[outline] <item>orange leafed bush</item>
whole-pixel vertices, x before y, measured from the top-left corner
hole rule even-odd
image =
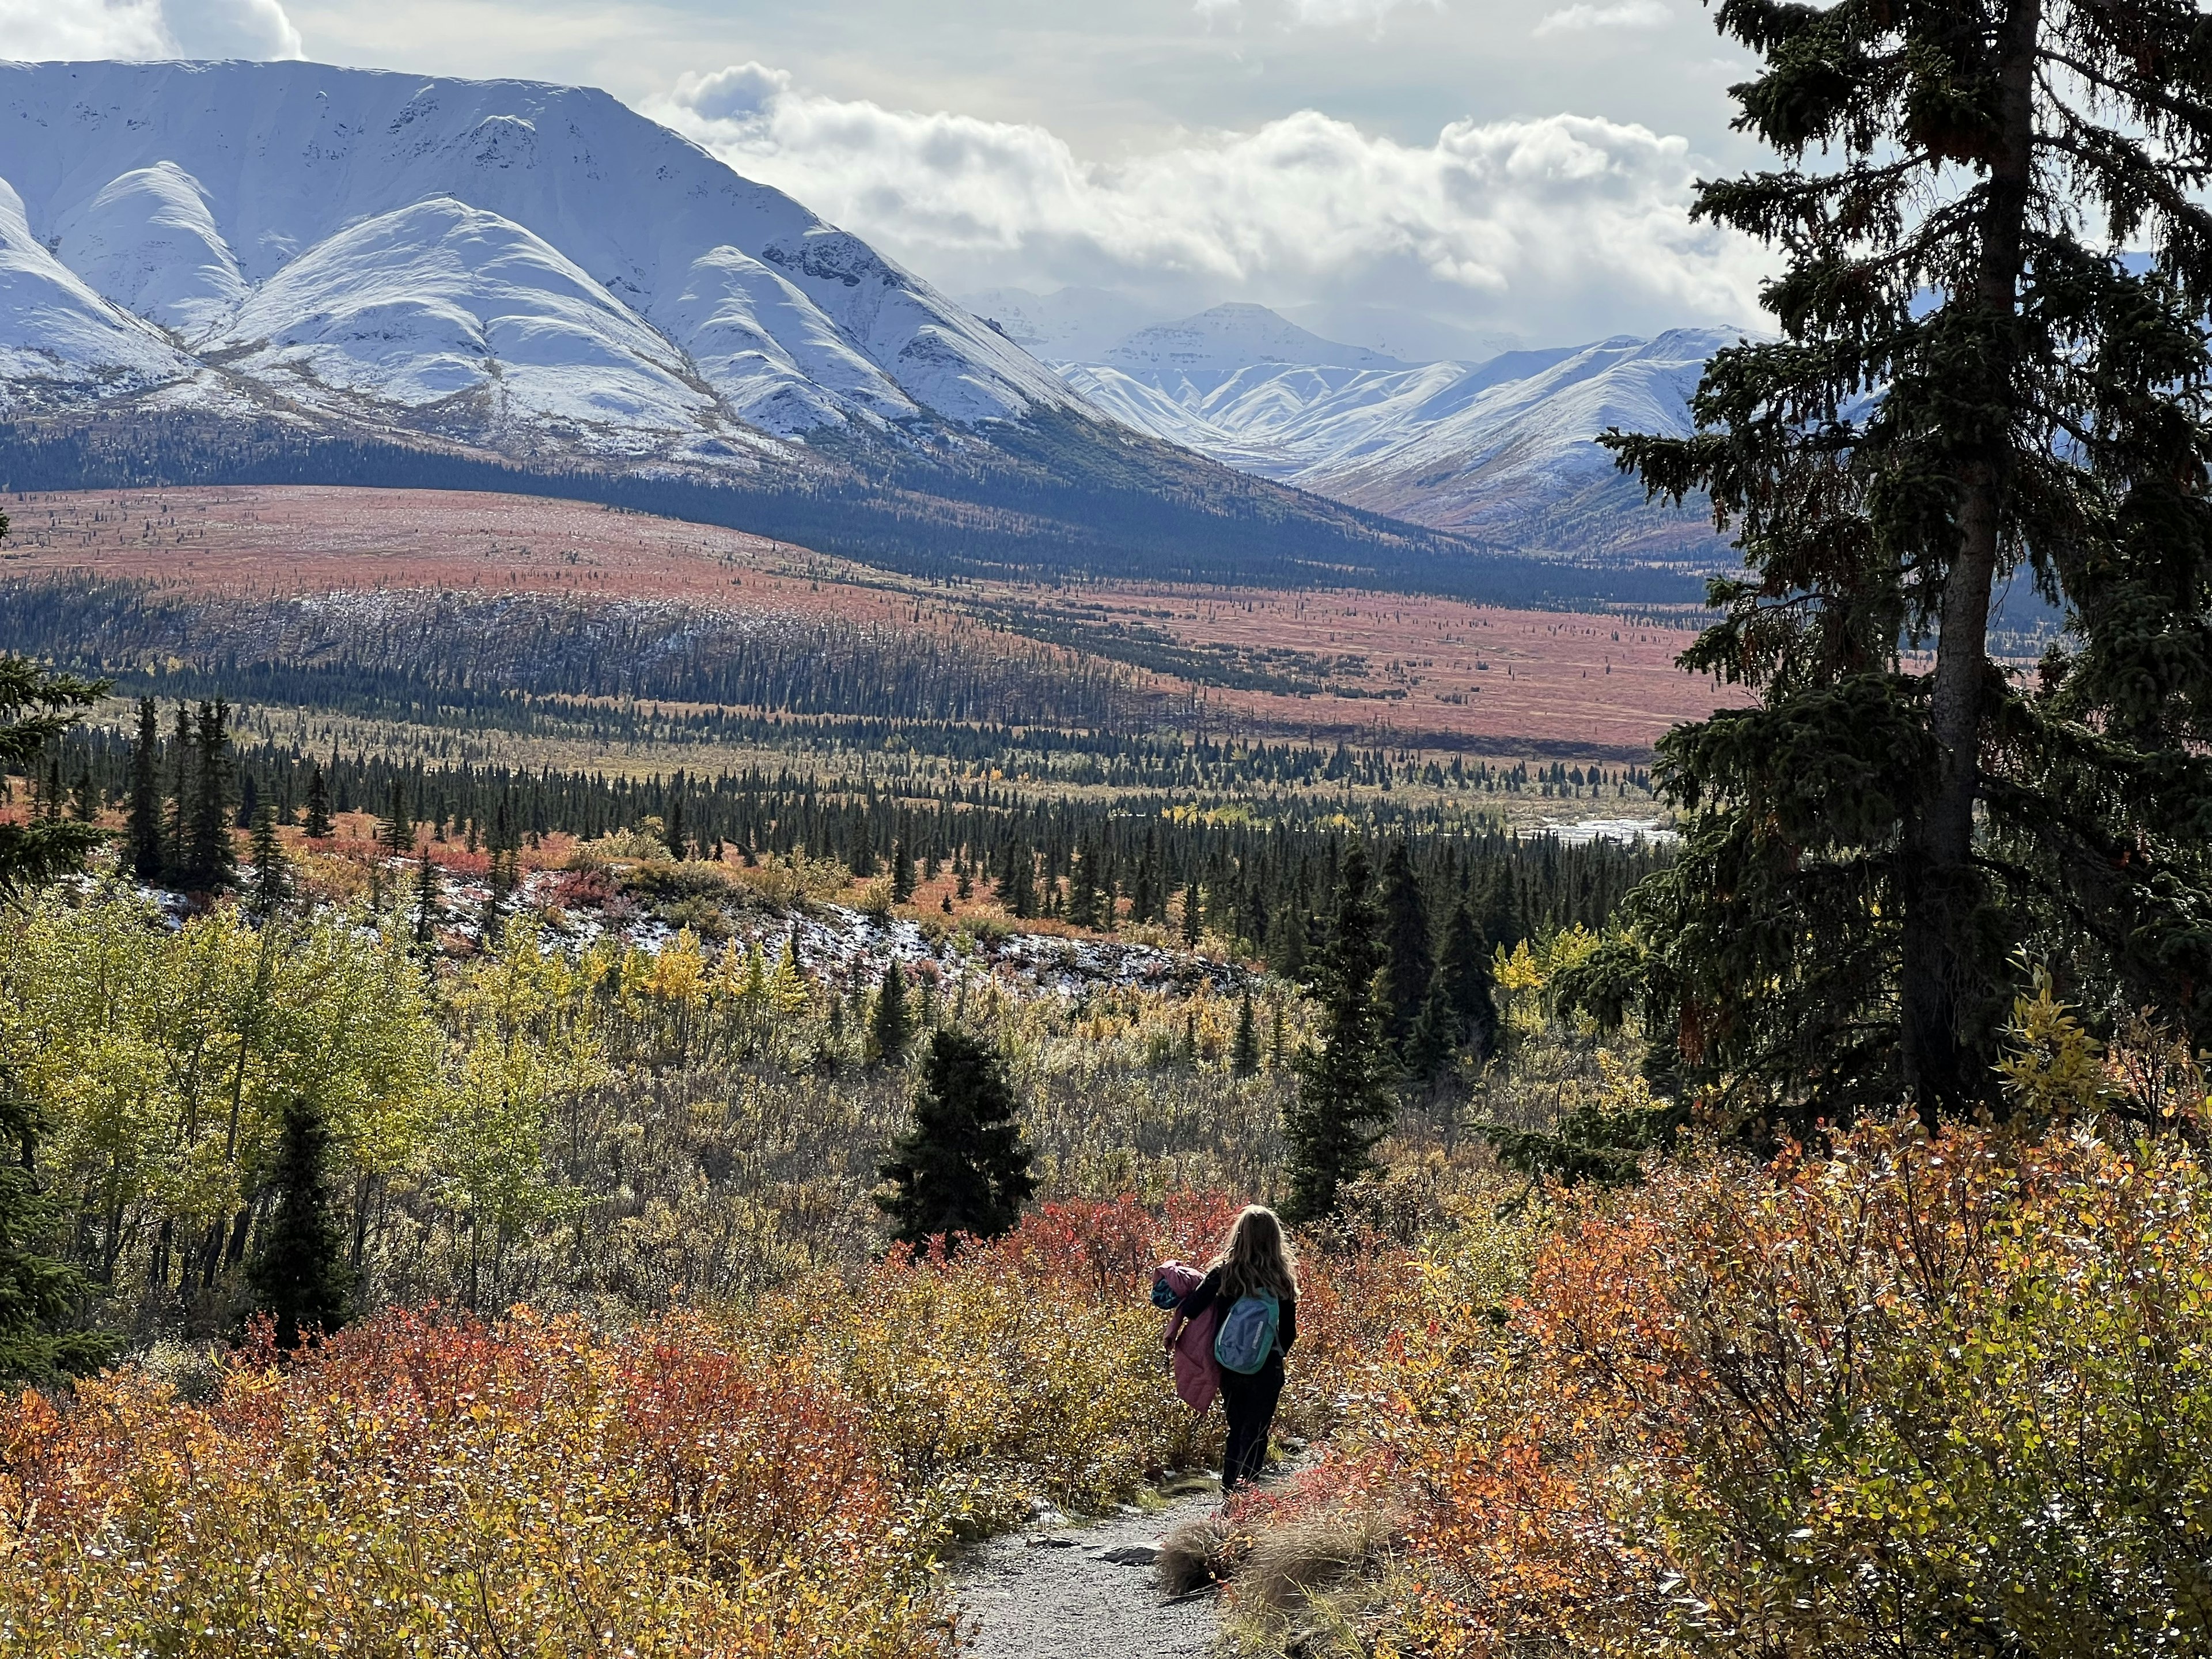
[[[1240,1206],[1225,1194],[1178,1195],[1154,1212],[1130,1199],[1045,1205],[1006,1238],[951,1254],[896,1255],[874,1266],[860,1289],[826,1314],[818,1300],[801,1301],[788,1312],[810,1322],[806,1348],[862,1402],[873,1431],[910,1488],[926,1494],[932,1524],[969,1536],[1012,1525],[1035,1496],[1073,1510],[1097,1509],[1129,1498],[1151,1477],[1218,1457],[1221,1414],[1196,1419],[1172,1395],[1161,1338],[1165,1318],[1146,1299],[1152,1267],[1169,1256],[1206,1261]],[[1310,1259],[1303,1274],[1297,1347],[1279,1420],[1285,1432],[1316,1435],[1334,1420],[1350,1368],[1363,1363],[1362,1325],[1390,1318],[1386,1285],[1410,1286],[1403,1252]],[[1347,1325],[1340,1285],[1348,1274],[1376,1304]]]
[[[943,1621],[927,1593],[925,1554],[851,1399],[798,1364],[739,1348],[697,1320],[667,1320],[616,1340],[520,1313],[496,1325],[421,1314],[389,1314],[343,1334],[307,1360],[279,1368],[250,1350],[209,1406],[191,1407],[132,1371],[86,1384],[67,1413],[29,1394],[0,1419],[7,1565],[0,1577],[0,1646],[36,1654],[234,1653],[818,1655],[895,1659],[941,1651]]]
[[[2206,1651],[2212,1620],[2212,1185],[2201,1153],[2179,1135],[2118,1146],[2074,1127],[2038,1139],[1966,1127],[1931,1138],[1908,1126],[1857,1130],[1825,1156],[1792,1155],[1767,1166],[1707,1149],[1658,1167],[1640,1190],[1562,1196],[1548,1224],[1500,1223],[1447,1243],[1426,1266],[1423,1316],[1406,1322],[1355,1399],[1330,1461],[1296,1490],[1244,1504],[1237,1525],[1247,1539],[1345,1510],[1386,1518],[1395,1560],[1367,1606],[1369,1651],[1453,1656],[1548,1650],[1644,1655],[1786,1654],[1837,1659],[1902,1652],[2155,1655]]]
[[[612,1336],[519,1310],[496,1323],[433,1312],[386,1312],[283,1364],[263,1335],[234,1358],[210,1401],[193,1405],[142,1370],[86,1382],[64,1408],[33,1393],[0,1413],[0,1651],[46,1654],[664,1654],[899,1659],[944,1652],[949,1622],[927,1569],[947,1540],[1018,1525],[1038,1498],[1077,1510],[1131,1498],[1151,1477],[1217,1455],[1219,1413],[1198,1420],[1171,1394],[1147,1282],[1164,1256],[1204,1259],[1236,1212],[1233,1200],[1207,1194],[1148,1209],[1131,1200],[1046,1206],[1002,1241],[878,1261],[856,1283],[812,1281],[731,1316],[672,1315]],[[1313,1434],[1341,1410],[1370,1344],[1363,1328],[1410,1279],[1401,1254],[1309,1259],[1285,1426]]]

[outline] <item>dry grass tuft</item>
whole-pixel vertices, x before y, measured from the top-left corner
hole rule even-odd
[[[1389,1516],[1372,1508],[1334,1508],[1289,1516],[1247,1538],[1226,1540],[1224,1554],[1234,1558],[1231,1606],[1224,1619],[1232,1651],[1313,1658],[1366,1652],[1360,1632],[1396,1560],[1399,1530]]]
[[[1225,1522],[1218,1516],[1184,1523],[1164,1539],[1156,1566],[1158,1585],[1164,1595],[1172,1597],[1191,1595],[1228,1578],[1235,1571],[1239,1553]]]

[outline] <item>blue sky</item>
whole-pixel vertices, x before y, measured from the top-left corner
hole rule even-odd
[[[805,202],[952,292],[1097,287],[1162,318],[1231,298],[1271,305],[1325,332],[1411,355],[1466,355],[1480,343],[1554,343],[1684,325],[1753,322],[1763,252],[1686,219],[1691,180],[1754,160],[1729,130],[1725,87],[1749,66],[1717,40],[1696,0],[812,0],[812,3],[583,4],[569,0],[0,0],[0,40],[24,56],[278,56],[473,76],[515,76],[598,84]]]

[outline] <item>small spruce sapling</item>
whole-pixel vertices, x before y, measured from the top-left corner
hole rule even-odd
[[[1016,1118],[1016,1102],[998,1055],[973,1035],[947,1025],[933,1033],[915,1095],[913,1125],[897,1138],[879,1172],[890,1188],[875,1200],[894,1222],[896,1239],[909,1247],[921,1248],[934,1237],[994,1238],[1012,1230],[1035,1188],[1030,1153]]]
[[[246,1276],[255,1311],[273,1316],[278,1346],[291,1351],[312,1333],[333,1333],[347,1321],[353,1285],[327,1171],[331,1135],[319,1112],[307,1100],[295,1098],[286,1104],[270,1188],[275,1205]]]
[[[1252,1000],[1249,989],[1242,998],[1231,1059],[1232,1073],[1240,1077],[1249,1077],[1259,1069],[1261,1059]]]
[[[325,773],[319,763],[312,771],[309,781],[304,830],[308,838],[319,840],[330,836],[333,832],[330,795]]]
[[[876,1062],[888,1066],[902,1065],[914,1030],[902,971],[896,959],[887,962],[875,999],[870,1030],[870,1045]]]
[[[251,854],[255,876],[250,906],[255,915],[265,920],[279,912],[290,895],[289,862],[278,837],[275,807],[264,803],[259,809],[253,822]]]

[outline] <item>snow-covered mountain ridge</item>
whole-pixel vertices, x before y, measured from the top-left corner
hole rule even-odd
[[[1041,572],[1291,584],[1342,580],[1533,601],[1660,596],[1621,572],[1585,578],[1467,538],[1278,487],[1297,469],[1220,465],[1227,414],[1197,406],[1256,356],[1293,356],[1328,343],[1255,307],[1121,339],[1111,394],[1128,404],[1133,386],[1188,403],[1189,432],[1108,412],[1018,342],[857,239],[600,91],[520,81],[481,82],[285,63],[0,63],[0,488],[66,489],[172,482],[434,485],[564,494],[736,526],[905,570]],[[1325,380],[1417,374],[1390,358],[1328,347]]]
[[[1540,553],[1708,560],[1715,541],[1698,514],[1650,510],[1594,439],[1609,428],[1683,435],[1691,429],[1686,404],[1710,356],[1741,337],[1736,331],[1680,329],[1648,340],[1620,337],[1577,347],[1508,352],[1484,362],[1413,364],[1322,338],[1257,306],[1233,305],[1133,332],[1091,360],[1055,364],[1070,386],[1124,423],[1253,473],[1353,505]]]
[[[744,179],[689,142],[597,91],[520,82],[468,82],[301,64],[0,64],[0,413],[123,392],[157,392],[166,406],[365,418],[515,448],[718,463],[769,436],[927,419],[968,424],[1078,406],[1079,398],[1027,354],[921,281],[773,189]]]

